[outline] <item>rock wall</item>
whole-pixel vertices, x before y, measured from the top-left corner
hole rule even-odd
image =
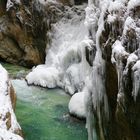
[[[50,22],[51,23],[52,21],[52,23],[56,21],[55,17],[55,13],[60,7],[64,7],[61,5],[63,4],[55,4],[56,8],[54,7],[54,3],[47,4],[47,7],[46,5],[41,3],[37,0],[32,1],[28,2],[29,1],[24,0],[19,3],[15,2],[11,2],[10,0],[6,1],[2,0],[1,2],[0,9],[0,60],[3,61],[28,67],[31,67],[35,65],[40,64],[45,62],[45,50],[46,48],[49,43],[49,37],[47,34],[51,28]],[[10,7],[10,2],[12,3]],[[58,5],[58,9],[57,6]]]
[[[140,88],[139,71],[139,50],[140,26],[138,21],[140,20],[139,13],[140,15],[140,2],[133,0],[126,0],[122,1],[114,0],[116,1],[110,2],[109,6],[104,17],[104,29],[101,34],[100,39],[100,44],[102,51],[103,58],[106,62],[106,89],[108,97],[108,100],[110,108],[110,119],[109,123],[105,127],[107,136],[111,140],[138,140],[140,137],[140,94],[139,96],[140,91],[139,86]]]

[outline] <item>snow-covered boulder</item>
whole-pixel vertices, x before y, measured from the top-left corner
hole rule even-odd
[[[0,65],[0,140],[24,140],[18,135],[22,135],[20,126],[19,125],[16,118],[14,111],[16,99],[15,93],[12,86],[10,81],[9,80],[8,74],[6,70]]]
[[[39,65],[34,69],[33,70],[33,71],[29,73],[26,77],[28,84],[32,84],[44,87],[53,88],[55,88],[57,85],[57,81],[59,81],[59,73],[57,69],[53,67],[48,68],[44,65]]]
[[[75,94],[74,94],[71,99],[69,103],[69,110],[70,114],[71,114],[80,118],[86,118],[86,109],[84,99],[84,92],[79,92]]]

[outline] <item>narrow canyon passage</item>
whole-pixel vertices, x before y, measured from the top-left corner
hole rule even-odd
[[[1,0],[0,3],[0,140],[92,140],[140,140],[140,0],[29,0]],[[76,119],[78,118],[83,118],[87,121]],[[17,108],[16,105],[16,93],[17,95]],[[24,66],[24,69],[18,66]],[[10,63],[11,65],[5,63]]]

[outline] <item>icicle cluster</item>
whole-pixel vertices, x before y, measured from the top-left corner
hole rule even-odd
[[[118,78],[118,86],[119,90],[118,95],[118,102],[124,93],[123,89],[124,87],[123,82],[124,84],[123,78],[126,74],[127,75],[129,69],[133,69],[132,70],[133,88],[132,95],[136,101],[136,96],[138,95],[139,91],[140,82],[138,77],[139,69],[137,61],[139,61],[140,34],[140,26],[138,22],[139,22],[139,18],[137,17],[137,13],[134,12],[134,8],[135,9],[140,6],[140,2],[135,0],[130,0],[129,2],[126,0],[122,1],[118,0],[113,1],[115,2],[111,2],[109,7],[108,23],[113,25],[117,20],[120,24],[121,28],[123,27],[123,30],[118,32],[116,32],[118,29],[113,28],[112,32],[114,32],[118,34],[119,38],[119,40],[116,40],[112,47],[112,63],[115,64],[117,72]],[[113,18],[110,17],[114,16],[113,17]],[[117,16],[118,18],[118,19],[116,18]],[[136,64],[136,68],[135,66]]]

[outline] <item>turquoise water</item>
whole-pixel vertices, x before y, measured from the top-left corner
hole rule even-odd
[[[3,67],[8,71],[10,78],[14,78],[25,77],[29,71],[30,69],[20,66],[12,64],[6,63],[0,61],[0,65],[1,63]]]
[[[60,89],[46,89],[38,87],[31,86],[27,86],[26,82],[23,80],[13,80],[12,82],[15,89],[17,93],[17,105],[16,112],[17,118],[23,130],[24,134],[25,140],[87,140],[87,133],[85,127],[85,123],[76,119],[72,118],[68,115],[68,104],[70,97],[64,93],[65,92]]]

